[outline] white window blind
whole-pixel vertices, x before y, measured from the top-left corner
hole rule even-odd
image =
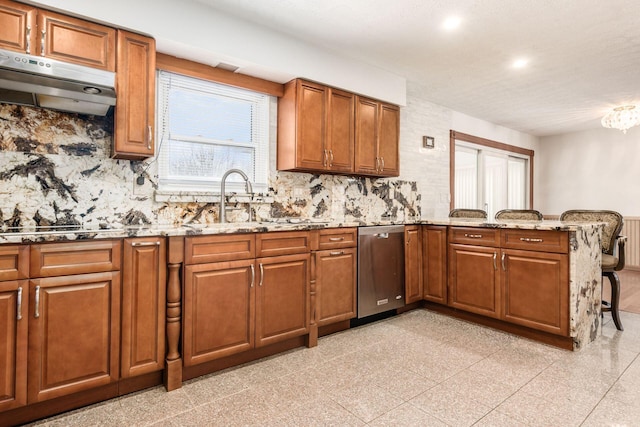
[[[160,70],[158,74],[158,96],[157,105],[159,153],[159,188],[164,191],[195,191],[219,192],[222,176],[229,169],[236,168],[245,172],[250,179],[256,192],[266,191],[268,175],[269,123],[269,110],[270,96],[260,93]],[[231,174],[227,180],[227,189],[240,193],[246,192],[244,182],[238,174]]]
[[[454,207],[459,208],[474,208],[486,210],[490,219],[498,211],[504,209],[527,209],[529,205],[529,156],[513,153],[495,148],[486,147],[463,141],[455,141],[455,151],[454,192],[455,196]]]

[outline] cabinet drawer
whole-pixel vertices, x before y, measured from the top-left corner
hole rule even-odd
[[[332,228],[330,229],[323,229],[318,231],[318,249],[322,250],[329,249],[352,247],[357,246],[357,228]]]
[[[29,247],[25,245],[12,246],[0,246],[0,281],[23,279],[28,278],[29,274]]]
[[[281,232],[261,233],[257,235],[256,244],[256,257],[266,257],[310,252],[311,245],[310,242],[310,233],[307,231],[296,231],[292,232]]]
[[[562,231],[531,230],[510,229],[506,230],[502,230],[502,242],[501,246],[505,248],[515,249],[530,250],[543,252],[568,253],[568,232]]]
[[[78,242],[70,243],[38,244],[31,246],[30,255],[30,277],[34,278],[113,271],[120,270],[121,258],[121,240],[111,241]]]
[[[451,227],[449,233],[449,239],[450,243],[471,244],[481,246],[499,246],[500,242],[500,229],[482,228],[460,227]]]
[[[185,264],[196,264],[247,259],[255,258],[255,234],[234,234],[230,235],[221,235],[190,237],[186,239],[185,246]]]

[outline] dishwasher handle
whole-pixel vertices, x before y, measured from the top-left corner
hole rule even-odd
[[[389,233],[385,233],[387,232],[383,233],[378,233],[374,234],[374,236],[380,239],[388,239],[389,237]]]

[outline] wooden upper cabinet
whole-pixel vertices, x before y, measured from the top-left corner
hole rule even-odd
[[[355,150],[355,172],[359,174],[378,176],[399,176],[399,107],[366,98],[357,97],[356,101]]]
[[[326,145],[328,150],[328,168],[331,172],[350,173],[354,172],[354,136],[355,132],[354,125],[355,95],[348,92],[342,91],[335,89],[329,89],[328,95],[328,108],[326,136]]]
[[[30,54],[36,54],[36,21],[37,9],[31,6],[7,0],[0,0],[0,48]]]
[[[44,10],[38,10],[37,27],[37,49],[34,54],[58,60],[110,71],[116,71],[115,58],[116,30],[113,28]]]
[[[294,80],[285,85],[285,94],[278,102],[278,170],[315,171],[333,173],[353,173],[354,98],[353,94],[315,83],[299,80]]]
[[[297,82],[297,102],[298,110],[297,114],[296,139],[298,142],[296,148],[296,163],[298,168],[310,170],[321,170],[326,168],[327,160],[325,153],[326,147],[325,143],[326,129],[326,115],[327,105],[326,98],[327,88],[319,85],[309,83]]]
[[[384,176],[399,176],[399,107],[388,104],[380,104],[379,117],[380,119],[379,124],[378,155],[380,159],[380,166],[379,175]]]
[[[154,155],[155,107],[155,39],[121,30],[118,30],[117,41],[117,61],[116,88],[117,102],[115,112],[115,124],[113,157],[133,160],[146,158]]]
[[[364,98],[356,97],[355,124],[355,172],[360,174],[371,175],[377,175],[379,167],[379,160],[377,150],[378,128],[378,102]]]

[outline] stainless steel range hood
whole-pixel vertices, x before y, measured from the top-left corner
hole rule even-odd
[[[0,103],[18,104],[52,109],[83,114],[99,115],[103,116],[107,114],[111,106],[115,106],[116,102],[115,85],[115,73],[41,57],[0,49]]]

